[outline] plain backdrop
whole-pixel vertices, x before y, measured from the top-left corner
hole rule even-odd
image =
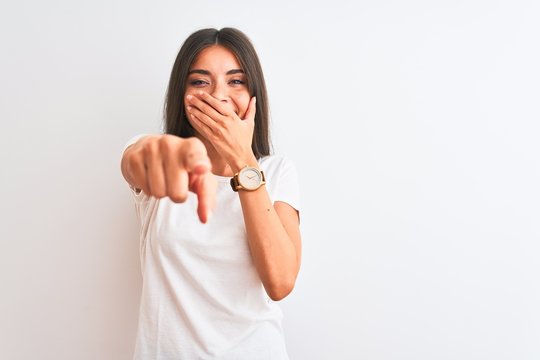
[[[231,1],[33,1],[3,2],[0,6],[0,151],[0,359],[119,360],[132,358],[141,283],[138,248],[138,230],[133,199],[120,172],[121,149],[137,133],[160,133],[164,95],[172,66],[183,40],[194,31],[206,27],[236,26],[251,38],[260,56],[269,90],[275,153],[288,155],[298,167],[302,194],[303,265],[294,292],[281,303],[285,314],[284,327],[291,360],[369,359],[376,360],[491,359],[540,360],[540,158],[540,20],[540,2],[531,1],[312,1],[282,2]]]

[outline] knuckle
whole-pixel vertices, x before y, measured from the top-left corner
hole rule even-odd
[[[154,192],[154,196],[159,199],[160,199],[166,196],[165,192],[160,190],[161,191],[156,191]]]
[[[159,149],[162,154],[166,155],[171,153],[173,148],[175,145],[175,139],[169,136],[165,136],[160,139],[159,144]]]
[[[176,192],[169,195],[169,196],[172,201],[176,203],[182,203],[186,201],[188,196],[187,193],[183,192]]]
[[[185,158],[188,162],[192,161],[196,159],[200,159],[204,154],[200,151],[196,150],[192,150],[187,152]]]
[[[148,157],[156,155],[158,152],[158,145],[155,143],[157,142],[147,142],[142,149],[142,151],[145,157]]]
[[[200,140],[198,138],[194,137],[190,137],[190,138],[185,139],[185,144],[189,147],[193,147],[197,145]]]
[[[142,155],[140,151],[134,152],[136,151],[134,151],[127,154],[126,155],[126,159],[127,165],[131,168],[136,168],[142,161]]]
[[[165,196],[166,196],[165,189],[154,181],[150,181],[149,188],[149,189],[151,193],[149,194],[157,198],[161,198]]]
[[[220,128],[219,128],[215,130],[214,135],[216,139],[222,139],[224,135],[223,130]]]
[[[207,156],[201,151],[191,151],[187,152],[184,159],[185,159],[186,164],[194,164],[195,162],[205,158]]]
[[[192,137],[187,139],[187,151],[190,152],[198,152],[204,154],[206,154],[206,149],[204,145],[201,140],[195,137]]]

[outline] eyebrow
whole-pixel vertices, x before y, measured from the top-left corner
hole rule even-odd
[[[188,73],[189,74],[187,75],[197,73],[195,74],[210,75],[212,74],[207,70],[201,69],[193,69],[188,72]],[[242,73],[240,74],[246,73],[241,69],[232,69],[228,71],[227,71],[226,75],[230,75],[237,74]]]

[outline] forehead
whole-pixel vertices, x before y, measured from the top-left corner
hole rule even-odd
[[[241,69],[241,66],[233,52],[222,45],[213,45],[200,51],[189,69],[201,69],[208,70],[213,73],[225,73],[232,69]]]

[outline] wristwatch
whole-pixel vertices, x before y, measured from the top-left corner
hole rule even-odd
[[[231,186],[234,191],[242,190],[253,191],[265,184],[265,177],[263,171],[251,166],[246,166],[243,168],[231,178],[230,182]]]

